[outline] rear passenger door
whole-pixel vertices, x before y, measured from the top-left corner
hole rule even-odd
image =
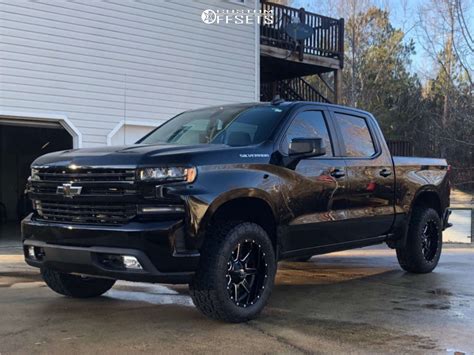
[[[333,120],[341,138],[341,150],[346,164],[347,178],[347,209],[347,227],[348,239],[353,240],[373,238],[389,233],[394,217],[394,175],[391,156],[383,138],[379,136],[380,130],[375,120],[362,112],[335,108],[332,111]]]

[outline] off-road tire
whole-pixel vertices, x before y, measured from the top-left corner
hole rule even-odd
[[[415,207],[413,211],[409,226],[406,242],[404,246],[396,248],[397,258],[401,268],[408,272],[415,273],[430,273],[438,264],[442,249],[442,229],[440,217],[434,209],[423,207]],[[428,224],[436,227],[436,233],[432,240],[436,242],[436,247],[433,247],[432,255],[428,261],[423,252],[423,234],[424,230]]]
[[[194,304],[203,314],[211,318],[233,323],[244,322],[254,318],[262,311],[272,291],[277,264],[272,243],[265,230],[257,224],[248,222],[231,221],[233,222],[222,222],[212,227],[212,231],[207,235],[202,245],[200,261],[197,272],[190,285],[190,293]],[[258,253],[264,256],[265,271],[263,287],[258,287],[260,294],[254,303],[244,306],[237,306],[230,296],[226,276],[230,264],[229,260],[239,243],[244,243],[250,240],[259,246]],[[262,275],[261,271],[258,275]]]
[[[88,298],[100,296],[112,288],[116,280],[102,278],[82,277],[81,276],[63,273],[46,268],[41,268],[41,274],[43,279],[50,289],[62,295],[75,298]]]

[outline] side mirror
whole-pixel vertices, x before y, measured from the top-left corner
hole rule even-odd
[[[290,157],[300,159],[311,157],[321,156],[326,154],[326,149],[322,138],[295,138],[290,142],[288,151]]]

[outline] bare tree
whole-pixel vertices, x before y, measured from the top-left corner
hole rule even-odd
[[[443,97],[443,108],[441,120],[443,130],[447,129],[452,115],[452,102],[456,97],[455,92],[458,87],[465,79],[472,88],[472,73],[470,69],[470,63],[474,54],[470,49],[469,37],[470,33],[464,18],[465,5],[461,4],[461,0],[431,0],[419,8],[419,18],[420,40],[419,42],[422,46],[427,57],[431,58],[433,65],[432,76],[438,76],[435,78],[440,87]],[[466,52],[466,46],[469,48]]]

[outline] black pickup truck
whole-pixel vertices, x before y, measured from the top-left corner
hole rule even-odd
[[[275,101],[271,103],[238,104],[187,111],[171,119],[131,146],[70,150],[47,154],[34,161],[29,186],[34,212],[22,221],[22,236],[26,263],[40,268],[44,280],[51,289],[63,295],[82,298],[98,296],[109,290],[117,280],[166,283],[189,283],[191,296],[198,309],[208,316],[232,322],[246,321],[256,316],[266,304],[272,290],[278,261],[284,259],[307,259],[313,255],[383,243],[395,249],[401,267],[408,272],[425,273],[432,271],[439,261],[442,245],[442,231],[449,226],[449,167],[444,159],[392,157],[376,120],[367,112],[340,106],[319,103]]]

